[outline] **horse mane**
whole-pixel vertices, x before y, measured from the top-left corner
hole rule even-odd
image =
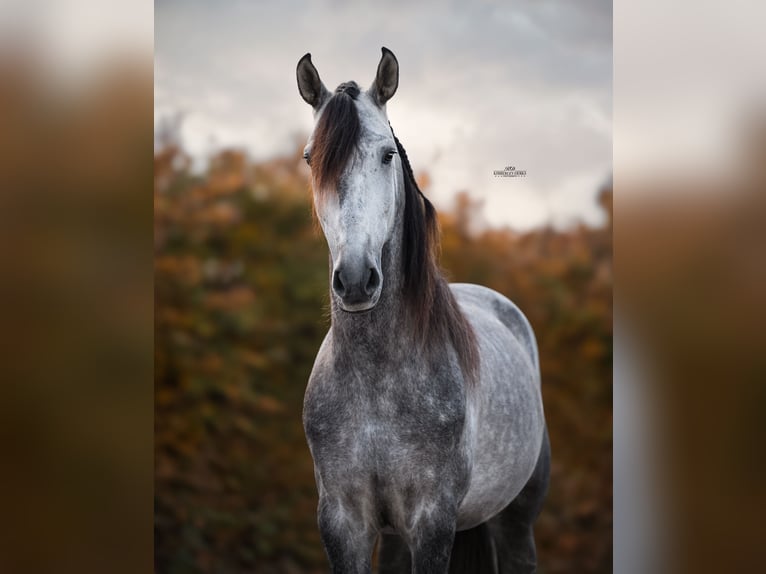
[[[449,286],[438,265],[439,231],[435,208],[418,187],[406,151],[391,129],[402,164],[405,196],[402,245],[403,298],[409,325],[417,342],[427,349],[434,349],[450,342],[456,351],[460,367],[467,381],[473,383],[478,378],[479,356],[475,333],[460,309]],[[360,120],[354,102],[361,90],[355,82],[347,82],[340,85],[325,105],[315,130],[310,160],[314,189],[319,193],[338,187],[339,179],[357,147],[361,133]]]
[[[403,167],[405,195],[402,250],[403,296],[417,340],[429,348],[449,341],[455,349],[461,369],[468,382],[473,383],[478,379],[479,357],[477,341],[473,329],[461,310],[438,264],[439,240],[439,227],[435,208],[418,187],[407,153],[391,129]]]

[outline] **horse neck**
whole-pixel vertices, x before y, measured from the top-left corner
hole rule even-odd
[[[384,245],[381,263],[381,269],[383,277],[383,285],[380,298],[376,306],[369,311],[361,313],[349,313],[340,309],[331,294],[331,317],[334,346],[343,352],[351,352],[357,356],[369,352],[379,355],[392,352],[393,349],[402,347],[402,340],[407,337],[406,314],[401,293],[403,281],[402,266],[402,223],[398,218],[392,238]]]

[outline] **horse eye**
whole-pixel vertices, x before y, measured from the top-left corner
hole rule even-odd
[[[308,151],[306,151],[305,153],[304,151],[303,157],[307,164],[310,165],[310,155]]]
[[[384,164],[388,164],[392,161],[393,157],[396,153],[395,151],[391,150],[389,150],[385,155],[383,161]]]

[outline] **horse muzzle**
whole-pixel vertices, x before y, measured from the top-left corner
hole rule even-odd
[[[378,302],[382,287],[382,276],[372,259],[365,258],[358,261],[339,261],[333,272],[332,279],[332,290],[343,310],[349,312],[360,312],[372,309]]]

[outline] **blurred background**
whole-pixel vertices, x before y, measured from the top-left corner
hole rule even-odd
[[[249,3],[161,2],[156,5],[155,90],[155,563],[157,572],[323,572],[328,569],[316,526],[317,497],[312,463],[301,425],[302,397],[317,350],[328,328],[327,244],[312,221],[309,173],[301,154],[313,124],[311,110],[298,95],[294,70],[299,58],[308,51],[329,89],[351,78],[366,86],[374,76],[382,45],[392,49],[401,63],[399,91],[387,106],[392,126],[407,149],[423,191],[437,204],[442,232],[442,264],[451,280],[484,284],[510,297],[526,312],[537,334],[541,355],[544,400],[553,449],[552,488],[537,528],[541,573],[611,572],[612,566],[612,376],[611,3],[419,3],[366,6],[343,2],[286,2],[263,7]],[[528,173],[524,178],[497,178],[492,173],[511,165]]]
[[[94,0],[6,0],[0,3],[0,280],[0,449],[0,490],[4,519],[0,528],[0,572],[105,572],[133,574],[152,570],[153,414],[152,103],[152,3],[141,0],[128,3]]]

